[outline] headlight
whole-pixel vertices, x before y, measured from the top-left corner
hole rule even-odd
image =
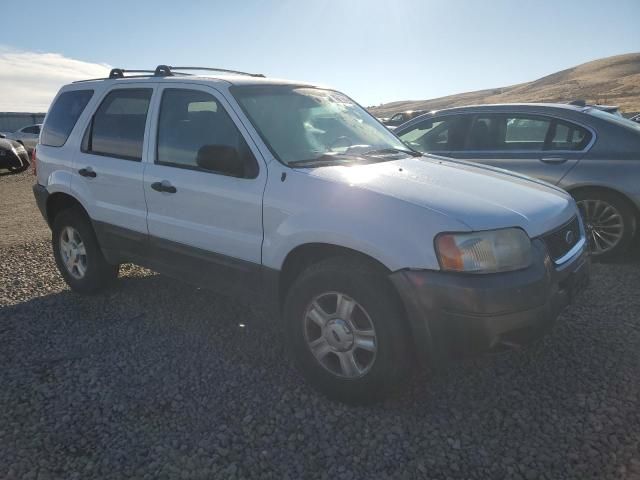
[[[442,270],[461,272],[480,273],[487,273],[509,271],[524,268],[531,264],[531,241],[525,232],[518,228],[508,228],[506,229],[465,233],[444,233],[437,236],[435,241],[436,251]]]

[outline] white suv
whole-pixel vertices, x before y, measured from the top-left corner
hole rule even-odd
[[[62,87],[47,115],[37,149],[36,202],[52,229],[53,254],[63,278],[74,291],[96,293],[116,280],[120,263],[132,262],[213,290],[272,305],[297,365],[317,388],[334,398],[353,402],[374,400],[403,378],[417,361],[439,365],[456,354],[523,344],[543,331],[588,279],[589,263],[582,224],[573,199],[561,189],[506,171],[415,153],[360,106],[340,92],[308,84],[213,69],[209,76],[186,75],[183,68],[161,67],[131,78],[118,68],[106,79],[79,82]]]

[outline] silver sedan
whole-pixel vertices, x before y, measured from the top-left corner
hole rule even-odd
[[[502,104],[452,108],[424,114],[398,127],[394,132],[409,146],[420,151],[489,165],[518,172],[541,179],[565,189],[574,196],[582,213],[593,256],[606,258],[621,254],[633,242],[640,219],[640,124],[593,107],[559,104]]]

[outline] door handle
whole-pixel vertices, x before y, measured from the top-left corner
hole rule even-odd
[[[567,159],[562,157],[544,157],[540,159],[540,160],[545,163],[554,164],[558,164],[563,163],[567,161]]]
[[[155,182],[151,184],[151,188],[159,192],[173,193],[177,193],[177,189],[173,186],[166,180],[161,181],[163,182]]]
[[[83,168],[79,169],[78,173],[82,176],[85,177],[95,178],[97,175],[91,168],[92,167],[85,167],[87,168]]]

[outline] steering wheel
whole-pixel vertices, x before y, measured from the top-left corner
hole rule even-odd
[[[330,151],[331,150],[335,147],[339,145],[336,145],[341,142],[348,142],[348,144],[344,145],[344,147],[348,147],[352,145],[353,145],[353,140],[349,137],[345,135],[337,137],[329,146]]]

